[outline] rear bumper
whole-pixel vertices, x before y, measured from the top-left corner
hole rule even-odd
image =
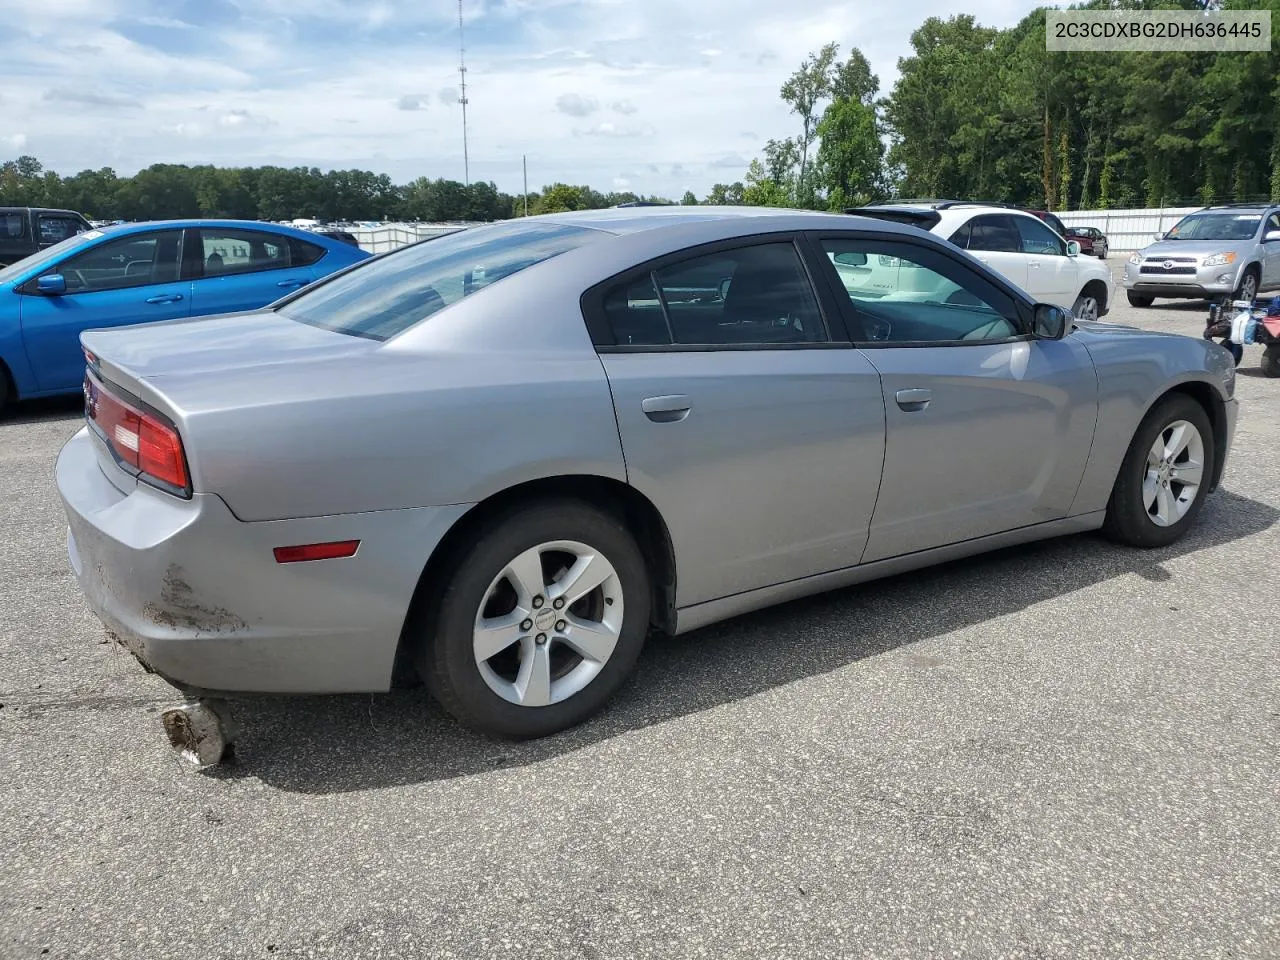
[[[219,497],[201,493],[186,502],[139,483],[126,493],[108,479],[100,465],[96,439],[85,428],[64,445],[57,462],[56,479],[68,518],[67,555],[89,604],[113,636],[145,666],[179,688],[192,693],[328,693],[388,690],[406,612],[426,559],[466,506],[387,511],[292,520],[247,523],[237,520]],[[287,564],[275,563],[273,547],[353,539],[362,541],[352,558]]]

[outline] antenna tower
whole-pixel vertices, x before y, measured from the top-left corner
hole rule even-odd
[[[458,0],[458,12],[460,55],[459,67],[460,81],[460,101],[462,113],[464,160],[464,181],[469,186],[469,163],[467,133],[467,108],[468,100],[466,90],[466,83],[465,48],[463,32],[463,0]]]

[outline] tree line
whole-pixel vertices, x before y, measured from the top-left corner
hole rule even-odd
[[[1054,210],[1173,205],[1280,198],[1280,41],[1268,52],[1046,52],[1043,8],[1006,30],[984,27],[970,14],[928,19],[910,35],[911,54],[899,60],[899,78],[885,96],[862,51],[853,46],[843,58],[835,41],[810,54],[780,86],[779,96],[797,118],[794,136],[769,140],[738,181],[716,184],[702,200],[686,191],[680,203],[748,204],[837,210],[892,197],[968,198],[1001,201]],[[506,194],[490,182],[466,184],[423,176],[403,186],[370,171],[293,167],[228,168],[158,164],[123,178],[107,167],[63,178],[26,155],[0,164],[0,204],[69,207],[99,219],[155,219],[202,216],[280,220],[301,217],[360,220],[493,220],[522,215],[601,207],[660,198],[557,182],[527,196]],[[1088,9],[1271,9],[1273,40],[1280,38],[1280,0],[1092,0],[1074,7]]]

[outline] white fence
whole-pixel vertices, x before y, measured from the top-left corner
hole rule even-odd
[[[1155,233],[1162,233],[1170,228],[1182,217],[1203,207],[1172,207],[1160,209],[1127,209],[1054,212],[1067,227],[1078,227],[1091,226],[1100,229],[1107,237],[1109,251],[1128,252],[1141,249],[1153,242]]]
[[[1090,226],[1099,228],[1108,238],[1110,250],[1125,253],[1143,248],[1153,241],[1154,234],[1166,231],[1182,217],[1202,207],[1170,207],[1165,208],[1070,211],[1055,213],[1067,227]],[[417,241],[477,225],[469,222],[437,222],[433,223],[402,223],[350,229],[363,249],[374,254],[387,252]]]
[[[476,224],[462,222],[458,223],[411,223],[387,224],[376,227],[366,227],[354,228],[350,230],[362,249],[374,254],[384,253],[417,241],[453,232]]]

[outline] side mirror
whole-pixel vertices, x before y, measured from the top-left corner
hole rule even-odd
[[[1081,250],[1079,242],[1075,240],[1068,240],[1066,246],[1066,255],[1069,257],[1075,257],[1079,255]]]
[[[36,286],[39,293],[48,296],[59,296],[66,293],[67,287],[65,277],[60,274],[48,274],[38,277]]]
[[[1164,239],[1165,234],[1161,232],[1156,232],[1153,236],[1154,241],[1158,242]]]
[[[1271,230],[1264,234],[1263,242],[1271,242],[1280,241],[1280,230]]]
[[[1066,310],[1059,306],[1039,302],[1034,309],[1032,334],[1036,339],[1053,340],[1061,340],[1069,330],[1072,318]]]

